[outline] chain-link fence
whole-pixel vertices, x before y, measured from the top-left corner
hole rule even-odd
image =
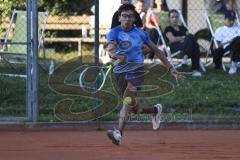
[[[121,101],[114,88],[111,84],[111,79],[107,79],[106,85],[103,91],[97,94],[84,93],[79,84],[79,79],[80,73],[84,70],[86,65],[94,66],[95,55],[100,58],[103,63],[109,62],[109,58],[104,49],[106,42],[106,35],[110,30],[111,22],[113,14],[118,8],[120,4],[120,0],[100,0],[99,5],[93,0],[86,2],[80,1],[71,5],[71,11],[57,11],[49,9],[45,9],[43,4],[39,4],[39,12],[45,13],[46,21],[43,25],[39,24],[40,32],[44,33],[42,39],[39,44],[41,47],[39,54],[40,58],[45,58],[47,66],[40,69],[39,76],[40,87],[39,92],[40,121],[73,121],[92,120],[101,117],[100,120],[118,120],[118,110],[114,110],[120,106]],[[209,87],[199,86],[193,86],[204,82],[192,82],[191,77],[189,82],[184,83],[173,92],[173,87],[167,83],[160,87],[163,91],[149,97],[145,97],[146,102],[149,104],[161,102],[165,105],[165,121],[177,121],[182,120],[191,121],[195,119],[199,120],[210,119],[212,115],[207,113],[213,113],[213,118],[218,115],[218,107],[221,106],[220,113],[230,112],[225,116],[230,116],[239,106],[237,97],[232,102],[230,97],[226,98],[226,104],[223,108],[219,103],[214,107],[208,107],[216,103],[220,102],[221,96],[211,96],[220,90],[210,90],[214,92],[207,94]],[[190,33],[195,35],[203,53],[207,53],[210,45],[211,34],[207,22],[206,15],[213,11],[216,7],[208,1],[200,0],[166,0],[168,9],[175,9],[179,10],[187,24]],[[25,94],[26,84],[24,80],[18,80],[22,82],[16,83],[16,78],[6,79],[1,78],[1,88],[1,109],[0,116],[9,115],[20,115],[25,113]],[[10,33],[8,41],[14,40],[15,35],[14,31],[8,32],[8,27],[11,21],[11,15],[1,21],[1,42],[4,42],[6,33]],[[20,29],[16,36],[20,39],[25,39],[21,36],[26,36],[26,32],[20,30],[26,27],[26,23],[22,20],[18,21],[14,18],[13,28],[17,28],[19,22]],[[132,121],[150,121],[152,116],[142,116],[138,115],[130,117]],[[214,85],[206,84],[213,88],[223,83],[217,80],[213,80]],[[153,84],[154,79],[147,79],[146,83]],[[176,85],[174,80],[169,77],[164,77],[168,80]],[[145,6],[151,6],[151,1],[146,1]],[[96,41],[96,37],[99,33],[99,45]],[[4,50],[5,43],[1,43],[1,49]],[[160,72],[165,73],[164,69],[160,67]],[[99,48],[99,52],[94,51],[95,48]],[[239,114],[235,114],[235,118],[239,118]],[[196,90],[202,91],[196,95]],[[210,80],[208,76],[205,81],[212,81]],[[218,7],[220,2],[215,2]],[[25,49],[19,47],[19,51]],[[183,96],[182,91],[187,95]],[[161,96],[168,93],[168,96]],[[145,8],[146,13],[149,8]],[[7,46],[9,49],[12,45]],[[96,12],[99,8],[99,13]],[[7,88],[12,86],[12,89]],[[236,105],[233,107],[229,106]]]
[[[32,90],[33,85],[31,80],[35,74],[36,69],[32,67],[34,64],[32,60],[36,57],[37,53],[33,54],[32,49],[36,46],[36,38],[32,38],[31,42],[31,36],[35,37],[36,30],[30,28],[32,27],[37,29],[36,24],[36,12],[31,12],[31,6],[34,8],[36,5],[35,1],[33,2],[28,1],[24,1],[25,6],[18,9],[9,10],[7,9],[3,10],[1,17],[0,35],[1,39],[1,48],[0,55],[1,53],[0,62],[1,60],[0,69],[0,79],[1,83],[0,88],[0,98],[1,96],[0,105],[0,119],[10,121],[27,120],[31,120],[32,114],[32,97],[34,97]],[[8,8],[6,3],[1,6],[1,11],[4,7]],[[41,16],[38,20],[42,21]]]
[[[0,81],[1,79],[0,93],[1,101],[0,99],[1,104],[0,115],[2,117],[25,117],[27,112],[26,107],[27,106],[26,91],[27,91],[25,75],[26,75],[26,65],[25,60],[21,57],[27,55],[27,48],[26,44],[27,36],[27,25],[26,8],[25,12],[11,11],[3,11],[11,14],[11,16],[5,18],[1,23],[1,42],[6,42],[1,44],[1,74]],[[8,44],[11,40],[17,44]],[[15,63],[21,63],[21,65],[16,66]],[[23,54],[21,55],[15,55],[15,53]],[[3,65],[4,61],[7,65]]]

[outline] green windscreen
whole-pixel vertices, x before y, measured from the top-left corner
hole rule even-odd
[[[215,32],[217,28],[224,26],[224,15],[220,14],[213,14],[209,16],[209,19],[212,26],[213,31]]]
[[[26,42],[27,40],[27,20],[26,11],[17,11],[16,14],[16,21],[14,30],[13,35],[12,42]],[[14,44],[10,46],[8,50],[9,53],[21,54],[25,54],[27,53],[27,49],[26,45],[21,44]],[[38,15],[38,36],[40,36],[40,33],[43,25],[46,18],[47,14],[46,12],[39,12]]]

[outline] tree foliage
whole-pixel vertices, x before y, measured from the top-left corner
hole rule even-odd
[[[88,14],[88,15],[92,14],[91,9],[94,3],[94,0],[38,0],[38,10],[41,11],[49,11],[51,15],[75,15]],[[11,15],[11,13],[13,9],[26,10],[26,4],[27,0],[0,0],[0,24],[4,21],[8,21]],[[0,35],[1,33],[1,26],[0,28]]]
[[[92,14],[91,10],[90,10],[94,3],[94,0],[53,0],[40,0],[38,1],[39,5],[39,9],[44,10],[48,10],[51,14],[56,15],[75,15],[88,14]]]
[[[1,12],[0,16],[1,20],[4,20],[5,18],[9,18],[9,16],[14,8],[19,9],[25,9],[26,7],[26,0],[13,0],[15,1],[11,0],[0,0],[0,14]]]

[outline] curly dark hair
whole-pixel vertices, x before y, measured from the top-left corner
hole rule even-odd
[[[135,12],[135,6],[131,4],[124,4],[120,6],[118,10],[118,13],[120,16],[123,11],[127,11],[131,10],[131,11]]]
[[[169,11],[169,8],[166,0],[162,0],[162,4],[161,7],[162,11]],[[156,0],[153,0],[152,5],[153,8],[156,8],[157,7],[155,1]]]

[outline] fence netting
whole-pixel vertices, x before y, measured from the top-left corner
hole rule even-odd
[[[40,121],[87,121],[91,120],[106,121],[118,120],[119,116],[119,110],[121,106],[122,100],[114,87],[114,78],[108,77],[106,83],[101,91],[96,93],[89,93],[81,88],[79,80],[80,75],[86,68],[86,66],[94,66],[93,70],[104,66],[110,59],[105,49],[107,42],[106,35],[110,30],[113,15],[117,10],[120,5],[120,0],[100,0],[97,6],[94,0],[69,3],[71,9],[59,10],[48,8],[43,4],[39,4],[39,14],[43,13],[44,19],[39,18],[39,37],[39,54],[41,65],[39,74],[40,90],[40,101],[39,105],[40,111]],[[210,97],[218,91],[213,89],[217,86],[205,87],[194,86],[196,82],[185,82],[179,86],[169,75],[164,78],[166,80],[156,85],[161,89],[152,94],[140,94],[143,100],[148,104],[162,103],[164,107],[164,113],[163,121],[184,121],[222,119],[230,117],[239,118],[239,112],[235,112],[239,106],[238,100],[230,98],[226,100],[225,104],[220,104],[222,96]],[[224,14],[224,5],[225,1],[207,0],[167,0],[161,2],[166,4],[165,12],[174,9],[178,10],[186,24],[189,32],[194,35],[200,47],[202,64],[212,59],[211,54],[211,40],[212,36],[207,21],[208,16],[215,14]],[[25,113],[26,103],[25,91],[26,87],[24,79],[13,77],[4,77],[0,76],[0,116],[11,115],[21,115]],[[24,19],[11,18],[12,11],[1,10],[0,33],[1,43],[0,47],[1,51],[12,48],[13,44],[6,45],[2,42],[9,41],[14,41],[19,42],[26,38],[26,24]],[[130,117],[129,121],[151,121],[152,115],[142,115],[138,114]],[[226,5],[226,7],[235,10],[237,16],[236,25],[239,21],[238,17],[240,5],[238,1],[234,1],[232,6]],[[15,69],[10,66],[1,59],[1,72],[7,70],[16,73]],[[147,13],[150,8],[154,8],[151,0],[145,0],[143,6],[143,12]],[[146,78],[145,84],[147,88],[155,83],[155,79]],[[96,13],[94,7],[99,7],[99,24],[95,24]],[[18,72],[25,72],[26,62],[24,66],[17,64]],[[26,45],[19,47],[15,47],[16,50],[26,52]],[[163,67],[159,66],[160,74],[164,75],[166,71]],[[99,35],[99,44],[96,44],[95,35],[97,31]],[[99,47],[98,53],[95,53],[94,47]],[[216,84],[221,86],[221,82],[215,80]],[[10,22],[14,22],[9,30]],[[230,58],[226,59],[230,66]],[[22,14],[22,18],[26,18],[26,15]],[[151,76],[154,76],[155,72],[151,72]],[[137,0],[131,3],[137,4]],[[145,24],[143,29],[147,30]],[[220,20],[223,26],[224,21]],[[96,57],[100,61],[96,62]],[[201,91],[199,95],[196,91]],[[208,93],[209,88],[212,92]],[[143,23],[147,21],[143,19]],[[154,77],[157,79],[161,77]],[[207,76],[206,81],[209,80]]]

